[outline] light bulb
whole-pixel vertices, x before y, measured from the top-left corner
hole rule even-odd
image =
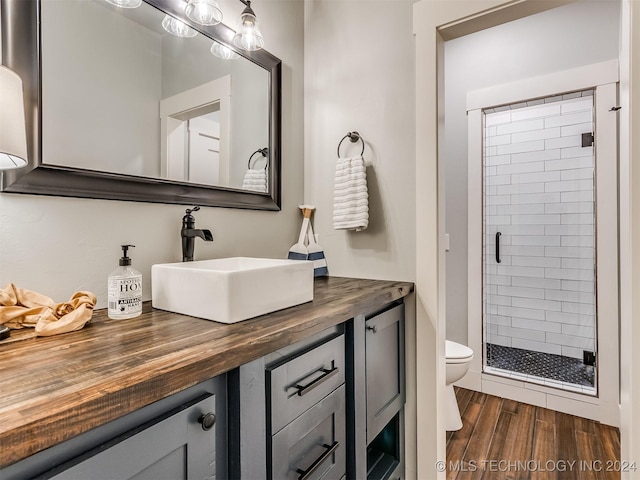
[[[115,6],[122,8],[136,8],[140,6],[142,2],[142,0],[105,0],[109,3]]]
[[[166,31],[175,36],[180,37],[193,37],[197,35],[196,31],[185,24],[181,21],[169,15],[165,15],[164,19],[162,21],[162,26]]]
[[[253,51],[260,50],[264,45],[264,40],[260,31],[256,17],[249,4],[241,14],[239,28],[233,39],[234,45],[246,51]]]
[[[221,22],[223,15],[216,0],[189,0],[185,10],[187,17],[196,23],[207,26],[215,25]]]
[[[214,42],[212,45],[210,50],[213,55],[219,58],[226,60],[230,60],[239,58],[239,55],[228,47],[217,42]]]

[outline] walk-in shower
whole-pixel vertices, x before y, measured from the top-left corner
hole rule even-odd
[[[589,395],[597,395],[596,265],[594,124],[594,90],[586,90],[483,110],[484,125],[483,184],[483,274],[484,372]]]

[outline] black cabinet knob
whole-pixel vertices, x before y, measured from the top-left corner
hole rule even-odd
[[[211,412],[204,414],[198,419],[198,421],[201,425],[203,430],[207,431],[211,429],[214,425],[216,420],[216,415]]]

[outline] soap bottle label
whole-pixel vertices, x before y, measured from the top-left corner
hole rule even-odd
[[[133,278],[116,278],[110,279],[108,289],[108,307],[109,313],[120,315],[125,315],[140,312],[142,307],[142,292],[141,277]]]

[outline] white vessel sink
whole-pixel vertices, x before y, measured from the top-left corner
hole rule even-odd
[[[314,267],[312,261],[305,261],[240,257],[165,264],[152,265],[152,303],[155,308],[206,319],[224,323],[234,323],[313,300]]]

